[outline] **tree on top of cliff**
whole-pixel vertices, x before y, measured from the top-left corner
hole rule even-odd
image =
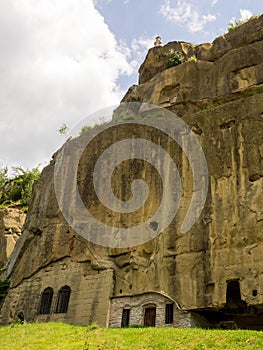
[[[7,178],[8,168],[6,167],[2,167],[4,168],[0,168],[0,190],[3,187],[8,177]]]
[[[5,207],[20,206],[26,211],[28,208],[34,181],[40,177],[40,172],[37,166],[31,170],[25,170],[21,167],[13,167],[14,177],[7,177],[8,170],[6,166],[5,168],[0,169],[0,207]]]

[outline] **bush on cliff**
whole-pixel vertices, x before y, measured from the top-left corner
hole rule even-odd
[[[165,69],[167,69],[171,67],[176,66],[183,63],[184,61],[184,57],[182,53],[183,52],[177,51],[172,50],[174,49],[170,49],[166,54],[165,65]]]
[[[20,206],[26,210],[29,204],[30,199],[33,185],[34,181],[40,177],[40,172],[37,166],[31,170],[25,170],[21,167],[13,167],[14,177],[7,177],[7,167],[0,169],[0,207]]]

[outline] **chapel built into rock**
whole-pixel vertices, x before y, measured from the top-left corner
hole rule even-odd
[[[78,148],[79,137],[69,140],[55,155],[34,186],[31,201],[22,233],[4,270],[2,278],[10,280],[10,288],[2,304],[0,320],[1,324],[9,324],[16,321],[19,311],[23,311],[27,322],[57,321],[85,325],[95,322],[104,327],[123,327],[134,325],[188,327],[222,327],[263,329],[263,108],[263,14],[246,22],[226,34],[215,39],[213,43],[195,45],[183,42],[173,42],[151,48],[139,71],[139,84],[131,87],[121,102],[148,103],[162,107],[174,113],[186,123],[196,135],[206,157],[209,176],[209,186],[205,205],[197,222],[183,235],[180,228],[191,199],[193,190],[191,168],[182,150],[171,140],[167,143],[157,131],[145,132],[137,127],[136,137],[143,137],[165,146],[175,158],[182,181],[182,197],[177,215],[167,228],[155,238],[141,245],[125,248],[107,248],[88,241],[76,232],[63,216],[58,204],[54,188],[54,170],[59,154],[70,145]],[[162,195],[162,186],[157,173],[141,161],[123,162],[114,174],[113,187],[120,199],[125,200],[130,197],[123,185],[126,181],[142,177],[149,185],[149,197],[142,211],[133,216],[111,215],[92,195],[92,184],[87,174],[92,168],[102,149],[119,140],[127,138],[131,130],[126,125],[117,132],[108,132],[101,143],[94,141],[80,159],[78,178],[81,195],[94,215],[104,222],[129,227],[152,214],[158,208]],[[170,48],[183,54],[184,60],[182,64],[166,69],[165,61]],[[113,119],[118,124],[118,113]],[[96,130],[86,131],[92,135]],[[72,200],[69,193],[68,202]]]

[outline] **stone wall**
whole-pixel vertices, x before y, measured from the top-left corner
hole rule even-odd
[[[109,327],[121,327],[123,309],[130,309],[130,317],[129,326],[137,325],[142,326],[144,325],[144,318],[145,308],[151,306],[156,307],[156,316],[155,327],[175,327],[188,328],[194,326],[191,314],[188,312],[180,310],[177,303],[172,299],[166,295],[161,293],[151,292],[147,293],[130,296],[124,296],[111,299],[111,305],[110,320]],[[165,318],[166,308],[166,304],[173,304],[173,322],[166,324]]]
[[[31,322],[35,321],[39,322],[54,321],[64,322],[85,325],[95,322],[101,326],[107,327],[109,320],[109,313],[110,297],[112,293],[113,274],[112,270],[97,271],[92,269],[88,263],[74,263],[67,258],[62,260],[52,263],[43,268],[30,278],[25,280],[15,288],[10,289],[1,312],[1,323],[10,323],[15,320],[19,311],[23,311],[26,321]],[[65,285],[71,287],[71,293],[67,313],[55,313],[56,302],[59,289]],[[51,287],[54,291],[50,314],[42,315],[38,314],[42,292],[46,287]]]

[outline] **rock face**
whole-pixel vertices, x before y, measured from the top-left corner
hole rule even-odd
[[[65,220],[59,208],[54,191],[54,167],[61,150],[55,155],[51,164],[44,169],[41,177],[34,186],[33,197],[22,235],[16,246],[3,277],[11,278],[11,287],[1,311],[1,323],[11,323],[18,312],[23,309],[27,320],[56,320],[84,324],[96,321],[104,326],[121,324],[120,314],[114,319],[116,308],[129,309],[131,314],[136,308],[136,322],[143,324],[144,310],[157,308],[159,316],[164,318],[164,311],[159,309],[174,300],[174,318],[185,317],[185,322],[176,320],[175,325],[214,325],[223,322],[236,322],[237,326],[263,329],[262,311],[263,299],[263,256],[263,77],[263,16],[251,20],[227,34],[216,39],[213,43],[196,46],[185,43],[170,43],[165,46],[151,49],[140,69],[139,85],[131,87],[124,98],[123,102],[140,101],[161,106],[175,113],[186,122],[197,136],[206,157],[209,173],[209,191],[206,203],[198,222],[185,234],[180,234],[179,227],[192,194],[191,175],[189,165],[176,145],[169,144],[169,148],[179,163],[179,169],[183,182],[183,196],[178,217],[156,238],[140,246],[129,248],[107,248],[88,242],[74,231]],[[106,135],[102,143],[94,142],[81,158],[78,176],[81,196],[95,215],[105,222],[118,225],[131,224],[130,220],[138,222],[152,214],[160,201],[162,188],[155,172],[138,162],[131,165],[125,162],[115,172],[116,180],[112,183],[116,194],[125,201],[130,195],[124,188],[125,177],[144,176],[145,180],[151,187],[148,201],[142,211],[131,219],[109,213],[92,194],[91,182],[88,176],[102,150],[120,139],[124,139],[130,131],[124,128]],[[169,48],[182,51],[186,58],[196,55],[197,61],[189,61],[175,67],[164,70],[164,56]],[[70,287],[71,292],[67,312],[57,312],[60,292],[64,286]],[[43,314],[41,301],[48,292],[52,294],[49,311]],[[160,135],[152,133],[146,134],[138,128],[136,136],[162,141]],[[78,138],[68,142],[78,151]],[[164,325],[165,321],[156,320],[157,325]],[[70,194],[67,201],[74,203],[74,199]],[[140,302],[136,303],[139,295],[144,295]],[[141,306],[141,319],[137,317],[140,313],[137,308]]]
[[[202,61],[213,62],[221,58],[230,51],[251,45],[262,40],[263,35],[262,20],[262,15],[258,18],[254,18],[240,26],[236,27],[234,31],[231,31],[226,34],[215,39],[212,44],[207,43],[196,46],[192,44],[183,42],[171,42],[162,47],[160,46],[150,49],[144,62],[139,69],[139,84],[143,84],[151,79],[161,72],[165,70],[165,63],[166,53],[171,49],[182,52],[185,58],[188,59],[193,56]],[[253,67],[253,61],[248,65]],[[253,56],[252,52],[249,53]]]
[[[5,209],[0,209],[0,266],[3,266],[7,261],[14,248],[16,242],[21,235],[22,229],[25,219],[25,214],[22,210],[13,208],[7,208]]]

